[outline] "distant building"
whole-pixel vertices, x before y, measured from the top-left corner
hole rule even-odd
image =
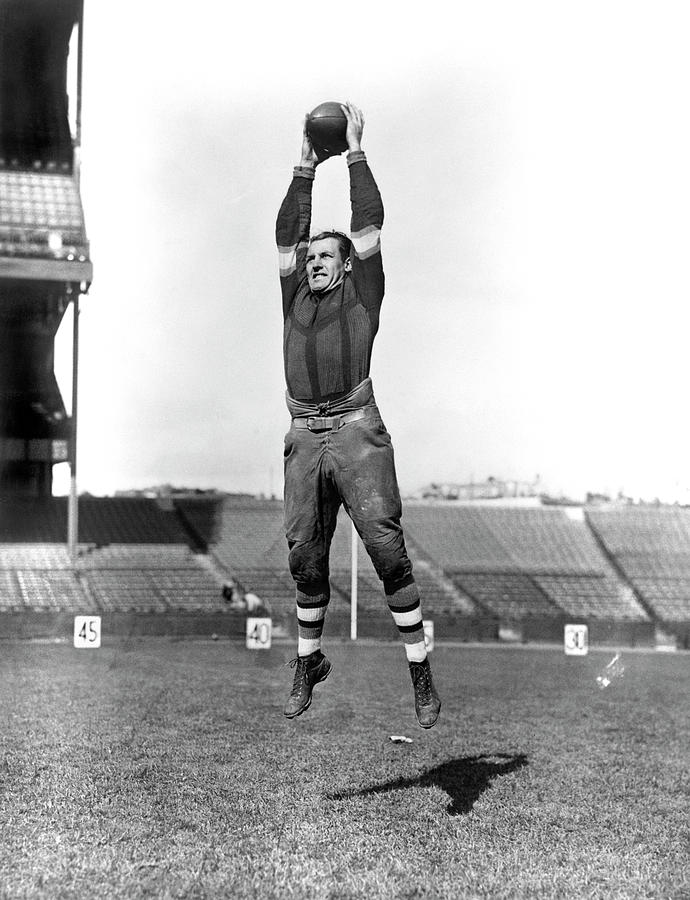
[[[255,495],[240,493],[229,493],[213,488],[206,489],[181,486],[175,486],[168,484],[164,484],[140,489],[127,489],[115,491],[114,497],[134,497],[152,499],[158,499],[174,497],[212,497],[221,496],[249,498]]]
[[[538,476],[533,482],[510,480],[501,480],[492,476],[482,482],[460,483],[452,483],[448,482],[438,483],[433,482],[421,489],[415,496],[422,499],[458,501],[516,498],[535,498],[540,496],[542,489]]]

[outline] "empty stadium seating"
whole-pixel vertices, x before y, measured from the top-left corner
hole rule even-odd
[[[189,547],[169,544],[114,544],[95,549],[90,548],[80,555],[78,564],[99,608],[117,611],[139,611],[162,612],[178,609],[193,610],[210,610],[223,608],[220,580],[197,560]]]
[[[662,624],[690,622],[690,510],[679,508],[589,508],[577,515],[563,508],[447,503],[409,502],[404,505],[404,526],[407,546],[421,594],[425,616],[481,618],[510,622],[540,618],[553,621],[562,616],[643,624],[652,619]],[[228,609],[220,594],[223,580],[231,577],[261,598],[278,618],[293,615],[294,585],[288,569],[288,550],[283,527],[283,507],[280,501],[218,495],[178,499],[168,504],[140,498],[80,498],[80,542],[76,559],[71,559],[66,546],[66,500],[0,499],[0,613],[17,611],[222,612]],[[341,509],[331,548],[331,609],[347,613],[351,591],[352,527]],[[384,591],[362,544],[358,540],[358,606],[374,616],[386,612]]]
[[[55,611],[69,611],[77,613],[90,613],[96,608],[91,598],[85,591],[73,572],[59,571],[17,570],[16,575],[21,591],[24,604],[27,608]]]
[[[66,546],[61,544],[41,543],[30,543],[26,544],[0,544],[0,569],[40,569],[53,570],[70,568],[70,557]]]
[[[243,500],[239,501],[229,497],[223,504],[221,521],[217,535],[210,545],[209,550],[222,566],[228,569],[239,567],[253,569],[285,569],[287,549],[284,536],[282,503],[271,501]]]
[[[87,582],[99,608],[105,611],[117,611],[164,612],[166,607],[164,602],[145,571],[130,571],[120,567],[117,571],[106,569],[94,569],[87,574]]]
[[[277,614],[282,610],[293,611],[295,588],[292,579],[285,569],[269,568],[253,568],[240,565],[232,569],[232,575],[240,584],[245,591],[254,593],[270,609]]]
[[[610,573],[610,567],[584,522],[569,518],[561,508],[473,506],[408,503],[405,508],[404,527],[412,539],[425,548],[443,568],[455,571],[462,569],[469,571],[502,571],[513,568],[527,572]]]
[[[381,583],[372,568],[371,572],[363,571],[358,571],[357,584],[357,607],[364,612],[368,611],[376,613],[387,609],[384,593]],[[349,569],[338,568],[331,571],[331,607],[340,605],[349,607],[352,595],[351,580],[351,573]]]
[[[78,567],[84,570],[99,569],[170,569],[195,567],[194,555],[187,545],[161,544],[151,544],[110,544],[97,548],[88,547],[81,550],[78,559]]]
[[[429,567],[424,560],[416,558],[414,551],[410,551],[414,567],[414,576],[418,586],[423,605],[424,616],[446,615],[475,616],[479,613],[479,609],[469,596],[458,589],[457,585],[444,574],[442,578]]]
[[[661,558],[680,556],[690,563],[690,509],[682,507],[642,506],[624,506],[587,509],[587,519],[600,536],[609,551],[616,556],[623,554],[633,557],[640,554]]]
[[[24,600],[21,588],[18,582],[15,572],[2,570],[0,568],[0,612],[13,611],[17,611],[24,607]]]
[[[121,543],[163,544],[172,543],[187,545],[188,538],[176,514],[172,511],[166,511],[154,500],[139,498],[108,498],[106,502],[99,498],[81,498],[79,505],[79,542],[99,545]]]
[[[59,611],[89,612],[97,610],[114,611],[163,612],[177,609],[211,610],[223,608],[220,580],[201,564],[187,545],[161,544],[114,544],[103,547],[79,546],[76,560],[72,563],[65,545],[40,543],[36,544],[0,544],[0,570],[3,593],[0,608],[6,610],[26,608]]]
[[[569,515],[565,509],[535,506],[449,505],[408,503],[405,509],[405,524],[409,547],[419,549],[443,567],[455,584],[483,609],[505,619],[515,620],[529,616],[590,615],[602,618],[624,614],[626,618],[645,619],[645,612],[628,592],[619,593],[610,586],[616,585],[616,573],[582,517]]]
[[[133,543],[156,544],[171,543],[188,544],[188,536],[175,511],[164,511],[155,500],[142,498],[109,498],[79,497],[79,542],[83,544],[100,545],[111,543]],[[38,498],[0,498],[0,542],[13,543],[65,543],[67,539],[67,497]]]
[[[575,575],[569,576],[548,576],[536,575],[534,581],[554,603],[568,615],[596,619],[617,619],[637,621],[644,621],[648,619],[647,614],[637,601],[632,591],[611,578],[602,576]]]
[[[176,497],[172,502],[184,526],[192,538],[193,543],[201,549],[206,550],[208,546],[217,541],[223,514],[224,498],[221,494],[217,496],[202,495],[197,497]]]
[[[168,609],[205,610],[217,609],[221,607],[221,600],[220,587],[214,578],[210,577],[206,571],[199,569],[179,569],[159,570],[148,570],[148,574],[157,592],[162,598]]]
[[[27,608],[58,611],[115,611],[168,612],[172,610],[204,610],[223,609],[220,580],[209,567],[201,564],[189,546],[189,536],[177,513],[148,498],[79,498],[79,545],[76,560],[71,560],[66,546],[67,516],[67,498],[13,498],[0,501],[0,562],[4,595],[0,608],[5,610]]]
[[[408,538],[427,550],[437,564],[447,570],[463,567],[476,570],[505,568],[514,564],[509,548],[503,545],[490,529],[481,508],[470,506],[431,504],[417,505],[409,502],[404,509],[403,526]]]
[[[584,522],[569,518],[563,509],[535,507],[497,508],[481,509],[483,520],[500,543],[509,550],[514,563],[523,571],[536,572],[540,571],[555,572],[603,573],[609,570],[605,559],[592,537]]]
[[[47,543],[31,544],[0,544],[0,588],[2,595],[0,602],[0,610],[18,611],[22,609],[83,611],[88,612],[95,608],[92,601],[76,574],[70,567],[70,560],[66,547]]]
[[[679,507],[655,507],[627,506],[589,509],[586,515],[590,526],[610,555],[622,577],[629,583],[649,612],[663,624],[690,622],[690,509]]]
[[[453,581],[483,609],[507,621],[517,621],[531,616],[558,617],[563,611],[553,603],[531,578],[523,574],[509,573],[478,573],[457,572],[451,573]]]
[[[649,578],[639,577],[631,580],[638,593],[659,620],[663,623],[686,622],[690,621],[690,578]]]

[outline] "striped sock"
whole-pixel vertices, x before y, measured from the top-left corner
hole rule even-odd
[[[314,585],[298,584],[296,588],[296,606],[298,629],[298,657],[307,656],[321,648],[321,639],[325,616],[330,597],[328,581]]]
[[[421,662],[426,659],[427,653],[424,639],[423,622],[420,599],[418,589],[412,575],[399,582],[384,582],[384,588],[388,605],[396,625],[403,641],[407,658],[411,662]]]

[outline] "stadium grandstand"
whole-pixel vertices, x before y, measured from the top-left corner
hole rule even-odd
[[[629,584],[640,602],[653,618],[672,630],[688,621],[690,609],[690,509],[682,507],[642,507],[632,506],[612,509],[592,509],[587,512],[587,519],[593,534],[609,555],[613,566],[624,581]]]
[[[559,640],[567,622],[586,622],[593,641],[653,645],[656,632],[674,635],[679,646],[688,647],[690,630],[690,510],[678,507],[565,507],[406,501],[404,519],[408,549],[422,593],[425,616],[433,620],[438,639],[497,640],[510,634],[524,641]],[[292,634],[294,585],[288,572],[282,501],[212,492],[161,497],[79,498],[79,539],[75,556],[66,545],[68,498],[0,497],[0,607],[4,633],[23,633],[22,614],[39,613],[47,625],[46,613],[98,612],[116,617],[117,627],[145,633],[243,633],[242,615],[223,599],[223,586],[231,581],[262,599],[280,633]],[[351,525],[341,511],[331,551],[331,602],[327,627],[332,634],[348,635],[351,597]],[[357,558],[357,599],[361,637],[395,638],[376,574],[360,542]]]

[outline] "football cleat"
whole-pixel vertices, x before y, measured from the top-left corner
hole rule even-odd
[[[419,725],[423,728],[430,728],[434,726],[438,718],[441,707],[441,702],[434,686],[428,658],[421,662],[408,662],[414,690],[415,710]]]
[[[300,715],[310,707],[312,700],[313,687],[327,678],[332,667],[330,662],[320,650],[305,657],[298,657],[290,661],[289,666],[295,668],[295,672],[292,689],[284,710],[284,715],[290,719]]]

